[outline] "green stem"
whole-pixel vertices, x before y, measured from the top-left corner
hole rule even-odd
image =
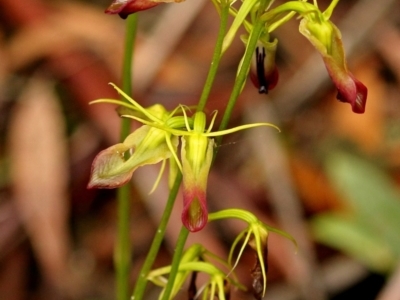
[[[229,13],[229,9],[230,7],[229,3],[221,3],[221,17],[219,30],[216,44],[213,55],[210,69],[202,92],[199,102],[197,106],[197,111],[203,111],[206,105],[211,89],[213,83],[215,78],[222,55],[222,51],[223,43],[225,35]]]
[[[232,114],[233,109],[240,94],[247,78],[250,67],[250,64],[256,47],[257,41],[261,33],[264,28],[264,23],[258,20],[255,24],[249,38],[248,43],[243,59],[241,67],[235,81],[235,83],[231,94],[226,108],[220,125],[219,130],[225,130],[227,127]],[[217,145],[221,144],[222,136],[216,138]]]
[[[130,214],[130,186],[127,184],[118,189],[117,193],[118,217],[118,226],[117,242],[115,252],[115,266],[117,275],[116,282],[117,280],[116,288],[117,300],[126,300],[129,296],[129,277],[131,250],[130,239],[130,226],[129,222]],[[128,17],[126,28],[125,50],[123,64],[122,81],[123,91],[129,95],[131,94],[131,68],[135,37],[136,33],[136,15],[132,15]],[[121,120],[120,138],[122,142],[130,132],[130,120],[125,118]]]
[[[155,260],[164,237],[166,229],[179,189],[182,179],[182,174],[179,172],[176,177],[174,185],[170,191],[170,192],[162,217],[151,246],[144,263],[139,274],[134,291],[133,295],[131,299],[141,300],[143,297],[147,283],[147,276],[150,271]]]
[[[212,60],[211,65],[206,81],[204,88],[197,107],[197,111],[203,111],[207,102],[211,89],[213,83],[217,72],[220,60],[222,56],[222,51],[223,43],[225,35],[229,13],[230,5],[228,1],[221,1],[221,17],[219,30]],[[184,226],[182,226],[175,249],[168,281],[163,295],[162,300],[169,300],[174,284],[176,276],[178,272],[180,260],[181,260],[184,249],[189,232]]]
[[[189,232],[184,226],[182,226],[176,245],[173,258],[171,265],[171,268],[167,284],[163,295],[162,300],[169,300],[172,291],[174,286],[175,279],[179,269],[180,262]]]

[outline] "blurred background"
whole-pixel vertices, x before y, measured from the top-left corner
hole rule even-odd
[[[369,89],[366,113],[362,115],[352,113],[350,105],[335,100],[336,92],[327,75],[322,60],[305,38],[298,33],[298,20],[294,19],[273,33],[279,40],[277,59],[280,77],[277,87],[267,95],[260,95],[250,82],[246,85],[234,113],[231,126],[249,122],[271,122],[281,127],[281,134],[270,128],[253,129],[225,137],[216,162],[209,175],[208,204],[210,211],[233,207],[249,209],[268,224],[293,234],[299,245],[298,252],[289,241],[271,232],[269,239],[269,266],[267,300],[306,299],[361,299],[400,300],[400,1],[347,0],[339,3],[332,18],[341,30],[350,69]],[[120,84],[125,22],[117,16],[104,15],[104,10],[112,1],[100,0],[73,1],[57,0],[0,0],[0,299],[114,299],[113,249],[116,231],[116,211],[115,190],[86,190],[91,164],[98,151],[118,142],[120,120],[112,105],[104,104],[89,106],[88,102],[99,98],[118,97],[108,82]],[[219,24],[218,16],[210,0],[188,0],[179,4],[164,4],[139,14],[139,27],[135,53],[133,97],[144,106],[160,102],[170,109],[179,104],[196,105],[207,74]],[[136,171],[132,182],[131,221],[132,257],[131,280],[133,284],[150,245],[168,193],[167,184],[163,182],[154,194],[148,195],[160,166],[148,166]],[[222,111],[232,88],[237,66],[245,48],[238,37],[223,59],[207,108],[209,114],[216,109]],[[188,244],[198,242],[225,257],[234,238],[246,225],[239,222],[217,222],[190,236]],[[159,267],[169,264],[180,226],[181,198],[178,198],[163,247],[154,266]],[[254,263],[253,253],[246,253],[235,271],[246,286],[251,286],[250,271]],[[232,291],[231,299],[252,299],[251,295]],[[157,299],[157,288],[149,288],[147,299]],[[330,2],[319,0],[322,11]],[[188,299],[184,290],[180,299]]]

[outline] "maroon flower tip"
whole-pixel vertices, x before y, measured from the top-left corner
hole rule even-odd
[[[368,90],[366,86],[355,78],[351,73],[350,76],[352,79],[354,83],[354,87],[350,90],[346,89],[342,89],[338,87],[338,90],[337,99],[342,102],[350,103],[352,107],[352,111],[355,113],[361,114],[365,112]]]
[[[185,227],[191,232],[195,232],[199,231],[204,228],[207,223],[208,219],[208,213],[206,205],[205,193],[201,190],[195,188],[191,191],[184,192],[184,207],[182,213],[182,222]]]
[[[158,5],[163,2],[156,2],[149,0],[114,0],[112,3],[105,11],[106,14],[118,14],[121,18],[126,19],[129,15],[139,11],[146,10]]]

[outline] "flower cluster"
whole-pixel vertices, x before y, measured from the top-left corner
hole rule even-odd
[[[230,286],[235,286],[241,290],[245,290],[245,287],[238,282],[234,276],[230,277],[229,265],[225,263],[223,259],[208,251],[201,244],[194,244],[186,250],[179,261],[179,266],[177,275],[175,279],[170,297],[172,300],[182,288],[184,283],[188,278],[191,275],[190,283],[188,289],[189,299],[198,299],[201,293],[211,299],[215,297],[222,300],[225,299],[229,299],[230,293]],[[148,274],[147,279],[159,286],[163,288],[160,298],[163,296],[168,279],[165,276],[171,272],[171,266],[168,266],[153,270]],[[198,288],[196,284],[197,274],[201,272],[208,275],[208,279],[202,287]],[[216,266],[215,261],[219,262],[225,268],[220,268]]]
[[[240,209],[228,209],[210,214],[210,221],[219,220],[229,218],[234,218],[245,222],[248,226],[237,236],[232,245],[229,255],[228,262],[232,267],[234,269],[237,265],[246,247],[249,246],[256,253],[256,261],[251,273],[253,280],[252,287],[253,285],[253,294],[256,299],[262,299],[266,292],[268,263],[267,259],[268,253],[268,238],[269,232],[274,232],[279,234],[293,242],[297,248],[297,244],[294,238],[289,234],[285,232],[269,226],[260,221],[255,215],[247,211]],[[232,265],[233,256],[238,245],[242,240],[243,242],[239,250],[235,263]]]
[[[250,274],[253,278],[252,287],[255,299],[262,299],[265,295],[267,283],[268,257],[268,238],[269,232],[275,232],[287,238],[293,242],[297,248],[297,245],[293,237],[286,233],[269,226],[260,221],[256,216],[247,211],[239,209],[228,209],[210,214],[210,221],[220,220],[227,218],[233,218],[246,222],[247,226],[236,238],[233,243],[230,251],[227,263],[222,259],[208,251],[201,245],[195,244],[186,250],[179,261],[179,266],[177,275],[174,281],[173,287],[170,297],[174,298],[183,285],[186,279],[192,274],[189,287],[189,291],[190,299],[195,299],[202,292],[204,297],[223,299],[229,299],[230,286],[235,286],[241,289],[246,289],[238,283],[234,271],[246,247],[248,247],[254,251],[255,255],[255,265]],[[168,280],[165,276],[171,272],[171,266],[166,266],[152,271],[148,274],[147,278],[155,284],[162,287],[164,292],[165,287]],[[198,271],[208,275],[209,279],[201,289],[196,288],[196,278]],[[242,242],[234,264],[232,264],[233,257],[240,242]],[[216,261],[222,267],[217,267]]]
[[[237,12],[235,8],[231,10],[235,18],[224,40],[224,51],[228,48],[241,25],[247,30],[249,36],[253,35],[255,24],[262,22],[263,28],[258,37],[258,41],[253,53],[253,57],[249,72],[251,81],[259,89],[259,93],[266,93],[275,87],[278,81],[278,72],[275,61],[278,39],[270,40],[270,34],[277,28],[297,14],[301,19],[299,29],[300,33],[305,36],[321,55],[329,75],[337,89],[337,99],[350,104],[354,113],[364,113],[368,92],[366,87],[348,70],[340,31],[329,19],[338,1],[332,1],[330,6],[322,13],[318,8],[316,0],[313,5],[303,0],[286,2],[272,9],[268,6],[262,14],[258,14],[259,10],[258,1],[246,0]],[[248,52],[248,36],[243,39]]]
[[[100,99],[91,103],[111,103],[120,105],[128,109],[123,116],[138,121],[144,125],[132,133],[121,143],[112,146],[99,153],[93,161],[90,180],[87,188],[115,188],[121,186],[130,180],[134,171],[141,166],[162,162],[161,173],[167,161],[177,165],[183,176],[183,195],[184,207],[182,213],[182,223],[192,232],[200,231],[207,223],[208,217],[206,198],[207,180],[213,158],[214,148],[214,137],[231,133],[241,130],[259,126],[275,126],[269,123],[259,123],[249,124],[222,131],[212,131],[216,116],[214,112],[210,125],[206,129],[206,116],[204,112],[195,112],[191,118],[187,114],[187,108],[180,106],[170,113],[161,105],[155,105],[148,108],[144,108],[113,84],[116,89],[128,102],[111,99]],[[178,146],[180,140],[181,143],[180,159],[178,153]],[[157,179],[154,186],[155,189],[160,179]]]
[[[299,29],[300,33],[305,36],[321,55],[326,66],[328,73],[337,89],[337,99],[350,104],[354,113],[364,113],[368,92],[366,87],[348,70],[340,31],[329,19],[338,1],[332,1],[330,6],[323,13],[319,9],[315,0],[313,5],[303,0],[286,2],[270,10],[273,1],[268,1],[269,5],[260,13],[259,1],[249,0],[244,0],[238,11],[231,6],[231,13],[235,18],[225,37],[223,51],[228,48],[237,32],[242,24],[250,36],[257,22],[262,22],[264,28],[258,38],[249,72],[251,80],[261,93],[266,93],[275,87],[278,81],[278,70],[275,63],[275,56],[277,49],[277,39],[270,41],[270,33],[297,14],[301,17]],[[121,17],[125,18],[130,14],[153,7],[164,2],[181,2],[177,0],[114,0],[106,12],[112,14],[118,13]],[[248,47],[248,37],[242,39]]]

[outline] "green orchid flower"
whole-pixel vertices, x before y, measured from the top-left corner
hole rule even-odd
[[[232,269],[235,269],[247,245],[251,247],[256,253],[256,263],[251,273],[253,280],[253,293],[256,299],[261,299],[265,295],[267,283],[267,277],[268,263],[267,259],[268,249],[268,244],[267,246],[269,232],[275,232],[289,239],[297,246],[297,244],[293,237],[287,233],[269,226],[260,221],[255,215],[247,211],[240,209],[227,209],[218,212],[212,213],[209,216],[210,221],[231,218],[239,219],[247,223],[248,227],[243,230],[236,238],[231,247],[228,260],[229,264],[232,265],[233,254],[239,243],[239,242],[243,241],[242,245],[240,248],[239,253],[233,266]]]
[[[182,111],[187,122],[185,130],[180,130],[164,127],[160,125],[141,120],[144,124],[157,127],[166,131],[173,135],[182,137],[181,157],[182,165],[178,164],[182,172],[183,178],[183,197],[184,205],[182,213],[182,222],[189,231],[194,232],[201,230],[207,224],[208,214],[206,199],[206,193],[207,181],[209,172],[213,158],[214,137],[220,136],[246,129],[262,126],[272,126],[279,130],[276,126],[269,123],[260,123],[248,124],[225,130],[212,132],[212,128],[216,117],[216,113],[214,114],[209,127],[206,130],[206,115],[202,112],[196,112],[192,118],[194,124],[191,125],[184,109]],[[139,119],[138,118],[131,116],[135,119]]]
[[[121,143],[112,146],[99,153],[95,158],[92,165],[91,175],[88,188],[103,188],[107,189],[119,187],[129,181],[134,171],[141,166],[163,162],[160,173],[160,175],[163,171],[167,160],[172,157],[174,161],[179,161],[177,155],[177,149],[179,142],[179,138],[162,129],[157,128],[153,126],[145,125],[139,128],[132,133]],[[122,116],[135,118],[150,123],[155,123],[162,127],[181,128],[191,121],[186,119],[182,116],[176,115],[177,111],[169,112],[161,105],[155,105],[148,108],[144,108],[113,84],[112,85],[128,102],[112,99],[100,99],[91,103],[108,103],[117,104],[125,108],[129,113]],[[156,187],[161,177],[159,176],[156,181],[153,189]]]

